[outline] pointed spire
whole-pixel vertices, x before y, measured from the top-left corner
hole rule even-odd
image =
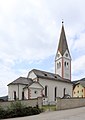
[[[69,51],[68,47],[65,33],[64,28],[64,23],[62,19],[62,25],[60,37],[59,41],[58,50],[58,51],[61,53],[62,57],[67,49],[69,53]]]

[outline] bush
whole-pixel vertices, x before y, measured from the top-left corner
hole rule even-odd
[[[0,106],[0,118],[2,119],[5,114],[5,110]]]
[[[26,116],[39,114],[41,111],[38,107],[27,107],[21,104],[21,102],[14,102],[16,103],[12,103],[10,106],[10,108],[9,106],[6,110],[1,107],[0,108],[0,119],[9,118],[17,117],[21,117]]]

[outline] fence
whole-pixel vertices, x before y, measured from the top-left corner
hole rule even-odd
[[[25,106],[30,106],[35,107],[37,104],[41,109],[42,105],[43,102],[41,97],[38,98],[26,100],[18,100],[22,103],[21,104],[27,105]],[[6,102],[0,102],[0,106],[4,108],[6,108],[10,106],[12,102],[13,103],[17,101],[8,101]]]
[[[57,101],[56,107],[58,111],[59,110],[68,109],[80,107],[84,107],[85,105],[85,98],[72,98],[62,99],[58,98]]]

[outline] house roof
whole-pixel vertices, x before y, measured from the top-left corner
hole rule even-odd
[[[32,70],[38,78],[41,78],[53,80],[64,82],[72,83],[70,80],[66,79],[65,79],[61,77],[57,74],[52,73],[48,72],[35,69]]]
[[[81,86],[85,87],[85,78],[82,78],[82,79],[75,81],[73,81],[75,87],[77,84],[83,85]]]
[[[8,101],[8,96],[2,96],[1,98],[0,96],[0,101]]]
[[[12,82],[8,84],[8,86],[12,84],[19,84],[28,85],[32,83],[34,81],[32,79],[23,77],[20,77],[18,78]]]
[[[69,56],[70,54],[70,52],[69,51],[67,42],[64,28],[63,21],[62,23],[62,27],[59,41],[58,50],[61,54],[63,56],[66,50],[69,52]]]

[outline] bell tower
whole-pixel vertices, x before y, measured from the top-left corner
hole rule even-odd
[[[69,51],[67,42],[64,28],[64,24],[62,21],[62,25],[60,37],[59,41],[58,48],[55,59],[55,74],[58,74],[63,78],[71,80],[71,59],[70,52]]]

